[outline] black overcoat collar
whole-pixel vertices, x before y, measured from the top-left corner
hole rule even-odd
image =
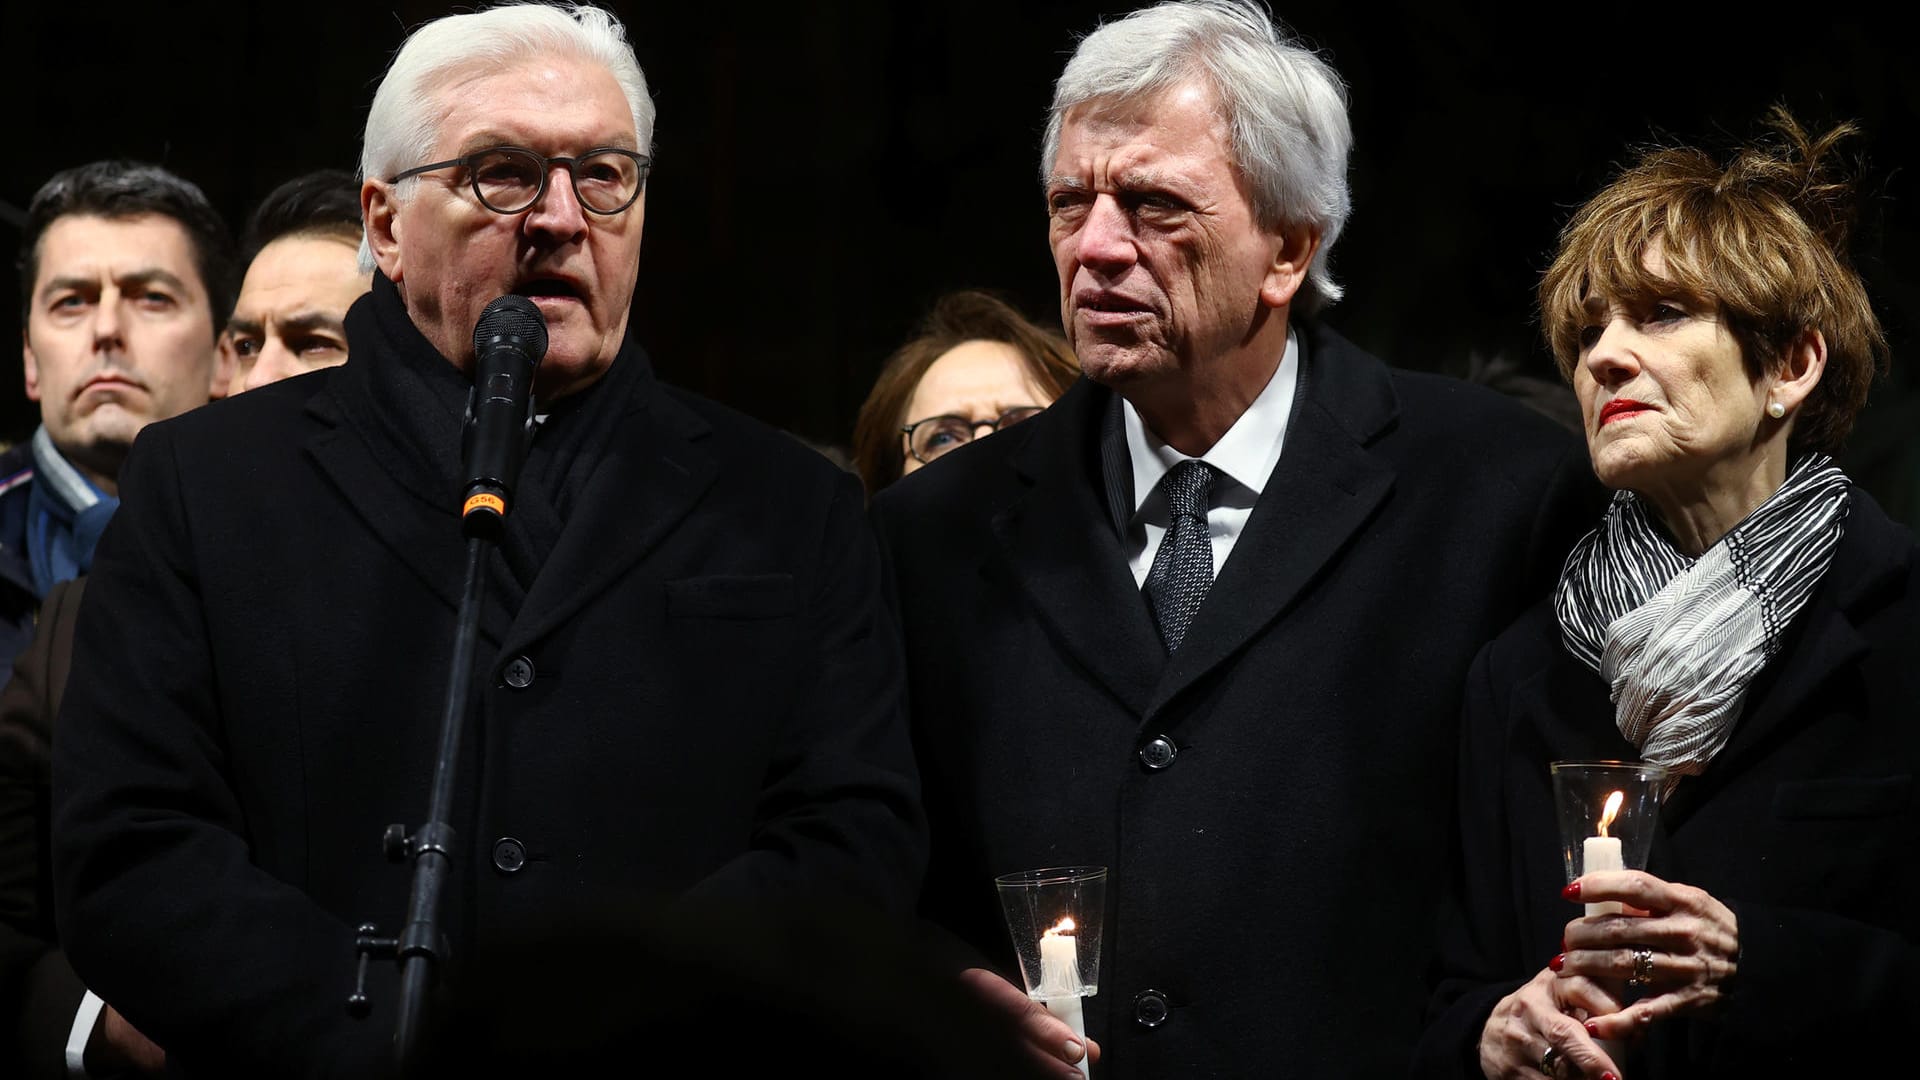
[[[654,381],[649,373],[584,489],[548,563],[535,581],[513,627],[509,649],[533,642],[571,617],[644,559],[700,501],[719,475],[718,461],[704,444],[711,435],[709,423]]]
[[[1017,495],[991,519],[998,560],[1025,593],[1060,644],[1134,716],[1144,712],[1166,655],[1134,582],[1119,538],[1111,525],[1103,491],[1100,439],[1114,400],[1109,390],[1082,379],[1040,417],[1027,423],[1032,435],[1006,463],[1016,475]]]
[[[517,612],[511,615],[497,602],[483,607],[482,634],[498,649],[517,652],[571,616],[639,562],[697,504],[714,480],[719,466],[703,444],[711,432],[705,420],[656,383],[644,352],[628,340],[616,361],[644,366],[612,435],[599,455],[582,457],[577,466],[593,469],[546,564],[540,569]],[[307,440],[307,452],[344,497],[354,516],[451,611],[458,608],[465,560],[457,509],[451,497],[437,499],[381,460],[380,454],[356,433],[345,415],[342,398],[367,391],[364,367],[381,359],[356,345],[350,361],[307,401],[306,410],[322,427]]]
[[[1115,523],[1117,514],[1104,456],[1111,456],[1114,394],[1083,379],[1036,422],[1031,437],[1008,460],[1024,489],[992,522],[1000,556],[1066,649],[1135,715],[1148,724],[1183,692],[1242,650],[1337,561],[1344,546],[1385,500],[1393,485],[1394,467],[1371,448],[1395,423],[1399,408],[1387,367],[1322,325],[1300,323],[1301,375],[1284,452],[1179,650],[1168,658],[1132,577]]]

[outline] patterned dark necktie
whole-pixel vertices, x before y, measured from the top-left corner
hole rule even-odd
[[[1159,485],[1170,509],[1170,523],[1152,562],[1144,587],[1148,603],[1169,654],[1178,649],[1213,580],[1213,553],[1207,518],[1210,491],[1219,474],[1210,464],[1197,460],[1187,460],[1175,466],[1162,479]]]

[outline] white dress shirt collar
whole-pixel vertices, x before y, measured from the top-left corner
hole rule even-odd
[[[1299,374],[1299,348],[1293,328],[1289,327],[1284,354],[1268,384],[1222,437],[1199,458],[1224,473],[1225,481],[1215,484],[1214,504],[1249,507],[1261,492],[1281,456]],[[1187,457],[1150,432],[1130,402],[1123,402],[1123,418],[1133,477],[1134,520],[1137,526],[1142,512],[1164,474]]]

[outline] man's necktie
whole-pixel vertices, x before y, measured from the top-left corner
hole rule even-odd
[[[1210,491],[1219,474],[1211,465],[1198,460],[1187,460],[1170,469],[1159,485],[1170,508],[1170,523],[1152,562],[1144,587],[1148,603],[1169,654],[1178,649],[1213,580],[1213,553],[1207,518]]]

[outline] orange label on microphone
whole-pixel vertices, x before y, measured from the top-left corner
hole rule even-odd
[[[478,509],[488,509],[499,515],[504,516],[506,508],[506,502],[501,498],[494,494],[482,492],[472,495],[467,499],[463,508],[462,517],[469,515]]]

